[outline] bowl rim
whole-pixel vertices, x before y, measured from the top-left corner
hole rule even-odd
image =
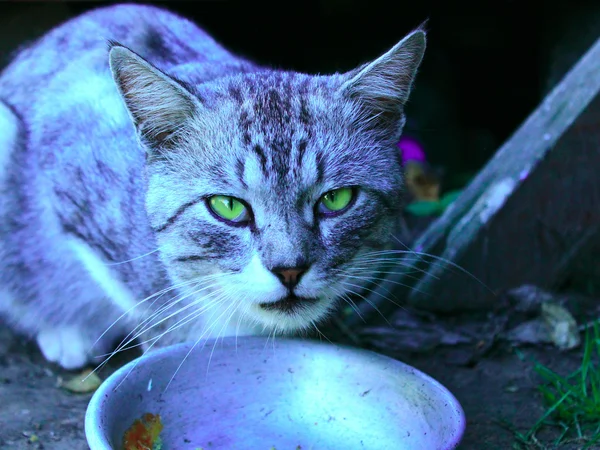
[[[146,365],[151,363],[167,354],[175,353],[181,348],[189,348],[195,344],[192,342],[183,342],[164,347],[138,357],[119,368],[103,381],[99,388],[95,391],[87,406],[84,422],[84,433],[89,447],[94,450],[115,450],[107,439],[102,426],[102,405],[105,400],[119,385],[124,376],[137,365],[142,364]],[[411,371],[415,375],[439,390],[446,398],[449,404],[456,413],[457,421],[455,431],[447,448],[439,450],[452,450],[457,448],[463,437],[466,427],[466,417],[462,406],[450,390],[434,378],[418,369],[392,357],[367,349],[344,344],[328,343],[307,339],[280,337],[278,342],[299,342],[310,345],[335,347],[347,351],[358,353],[369,354],[380,359],[386,359]],[[262,340],[262,336],[245,336],[235,337],[216,338],[221,341]],[[216,339],[208,339],[208,343]]]

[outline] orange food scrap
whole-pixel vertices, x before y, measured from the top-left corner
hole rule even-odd
[[[141,419],[136,419],[130,428],[125,432],[123,442],[123,450],[158,450],[163,446],[159,435],[163,429],[163,425],[159,414],[145,413]]]

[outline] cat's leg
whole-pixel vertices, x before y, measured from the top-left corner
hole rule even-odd
[[[78,313],[76,320],[55,323],[39,329],[36,339],[42,352],[47,359],[56,362],[66,368],[80,367],[88,362],[101,363],[100,357],[110,351],[117,338],[125,336],[139,317],[144,308],[136,308],[136,297],[120,279],[115,271],[110,268],[96,251],[83,241],[76,238],[68,238],[65,243],[70,255],[81,270],[77,288],[79,295],[78,304],[82,307]]]
[[[23,230],[23,226],[9,219],[22,212],[15,200],[14,175],[13,152],[22,150],[25,144],[24,127],[18,116],[7,104],[0,99],[0,315],[20,332],[36,339],[43,354],[47,359],[69,369],[84,366],[90,359],[92,353],[100,354],[109,350],[109,342],[123,332],[123,326],[117,326],[90,352],[94,343],[110,324],[104,317],[116,319],[115,312],[118,308],[89,272],[95,270],[93,256],[85,257],[84,245],[76,245],[69,241],[59,242],[55,239],[50,243],[42,242],[27,245],[24,238],[15,234]],[[29,266],[25,258],[32,253],[39,254],[44,261],[42,270]],[[52,261],[58,255],[59,261]],[[102,273],[105,279],[108,274]]]
[[[132,327],[130,318],[119,319],[115,312],[115,307],[109,299],[101,297],[95,300],[93,309],[99,311],[96,318],[81,311],[73,312],[77,314],[63,319],[45,314],[33,304],[27,305],[15,300],[15,296],[6,289],[0,289],[0,314],[6,318],[10,324],[19,331],[35,339],[41,352],[45,359],[69,370],[80,368],[88,364],[96,365],[103,361],[105,355],[112,351],[117,340],[125,336]],[[100,312],[101,308],[107,311],[104,313]]]
[[[43,271],[35,270],[36,276],[19,278],[19,274],[14,272],[11,287],[0,286],[0,314],[19,330],[35,339],[42,353],[47,360],[58,364],[66,369],[77,369],[89,363],[96,365],[103,361],[103,356],[111,351],[117,339],[125,336],[134,326],[144,308],[135,308],[135,297],[120,279],[91,247],[79,239],[64,236],[62,242],[53,243],[53,252],[45,257]],[[52,259],[57,255],[60,261]],[[0,242],[0,255],[3,250]]]
[[[86,335],[80,327],[66,325],[58,327],[47,327],[39,331],[36,338],[39,347],[46,360],[57,363],[66,369],[75,369],[83,366],[90,360],[88,353],[92,347],[93,343],[91,337]]]
[[[65,226],[56,219],[55,211],[60,211],[61,205],[46,191],[35,184],[35,176],[23,171],[23,158],[27,158],[25,128],[16,113],[0,99],[0,316],[20,332],[36,340],[45,358],[69,369],[80,367],[89,362],[97,363],[102,360],[94,357],[109,352],[116,339],[129,333],[141,308],[133,308],[137,299],[127,287],[115,267],[107,265],[99,251],[65,230]],[[110,328],[108,332],[97,342],[101,335]]]
[[[104,336],[100,337],[104,331],[97,327],[88,327],[83,324],[68,324],[46,325],[37,332],[36,341],[41,352],[47,361],[53,362],[68,370],[76,369],[89,364],[96,365],[102,362],[106,355],[112,351],[117,338],[124,336],[126,332],[123,327],[118,325],[113,329],[109,330]]]

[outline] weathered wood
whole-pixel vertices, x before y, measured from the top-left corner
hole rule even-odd
[[[568,265],[568,260],[581,252],[568,252],[586,230],[600,223],[600,51],[600,38],[595,43],[495,155],[451,207],[423,233],[413,246],[413,251],[439,255],[441,259],[432,263],[430,258],[417,259],[413,254],[403,259],[403,273],[381,284],[370,300],[384,315],[395,307],[382,296],[389,296],[388,290],[410,305],[440,311],[489,308],[494,304],[495,296],[488,288],[495,292],[529,282],[547,288]],[[359,306],[362,317],[373,315],[374,307],[363,301]],[[457,271],[453,264],[457,264],[480,279],[482,284]],[[415,270],[426,268],[426,273],[415,281]],[[349,323],[360,319],[354,315],[347,318]]]

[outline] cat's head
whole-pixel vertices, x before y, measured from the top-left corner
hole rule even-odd
[[[376,256],[369,254],[388,247],[399,216],[402,181],[401,159],[396,146],[404,123],[403,109],[425,49],[425,33],[418,29],[376,60],[347,73],[322,76],[264,70],[224,78],[206,83],[190,83],[194,78],[193,65],[166,75],[123,46],[114,45],[109,53],[112,72],[147,155],[147,211],[159,245],[161,257],[175,283],[182,283],[182,292],[204,297],[204,307],[209,317],[224,319],[239,316],[271,329],[290,330],[305,328],[324,317],[338,299],[360,290],[376,272]]]

